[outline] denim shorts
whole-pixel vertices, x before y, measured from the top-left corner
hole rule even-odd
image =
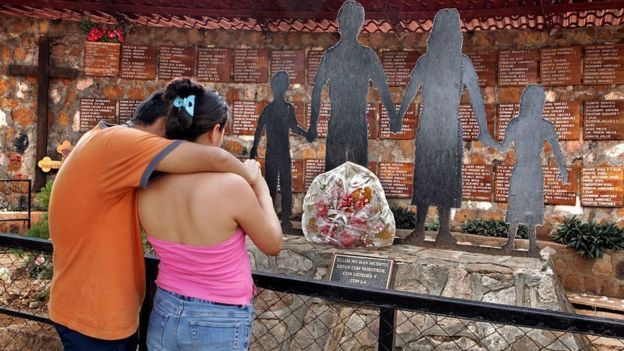
[[[253,321],[253,305],[230,305],[218,304],[210,301],[184,296],[158,288],[154,300],[153,308],[150,316],[147,339],[148,350],[197,350],[230,351],[247,350]]]

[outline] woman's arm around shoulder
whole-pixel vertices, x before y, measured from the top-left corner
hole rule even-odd
[[[224,185],[231,189],[232,194],[231,198],[236,204],[234,215],[236,221],[260,250],[266,254],[274,256],[278,254],[282,248],[282,233],[280,223],[273,207],[273,203],[268,190],[265,180],[260,175],[253,188],[240,176],[232,175]]]

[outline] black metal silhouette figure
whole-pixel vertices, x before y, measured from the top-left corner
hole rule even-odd
[[[292,214],[292,174],[289,141],[289,131],[292,130],[295,134],[304,135],[305,131],[298,126],[293,105],[285,100],[285,94],[289,86],[289,78],[287,72],[279,71],[272,77],[271,86],[274,98],[272,102],[268,104],[260,114],[250,155],[252,159],[257,158],[257,147],[262,137],[263,130],[266,126],[266,135],[267,139],[265,161],[265,174],[271,197],[276,199],[278,176],[280,181],[282,209],[281,213],[282,229],[284,233],[289,233],[292,229],[290,218]]]
[[[307,138],[311,142],[317,138],[317,125],[321,100],[321,93],[325,85],[329,84],[331,108],[328,133],[326,145],[325,171],[329,171],[348,160],[366,167],[368,166],[368,147],[366,110],[369,81],[380,91],[381,97],[391,119],[395,119],[396,112],[382,66],[375,52],[370,48],[363,45],[357,40],[364,20],[364,8],[356,1],[347,0],[341,7],[337,16],[339,27],[340,39],[336,45],[330,48],[324,53],[318,70],[315,77],[311,103],[311,118]]]
[[[402,118],[422,84],[423,96],[423,108],[420,114],[415,145],[416,154],[414,171],[412,204],[417,206],[416,229],[405,239],[406,243],[424,243],[424,226],[429,205],[437,206],[440,222],[440,229],[436,242],[437,246],[454,246],[455,241],[450,232],[450,209],[461,207],[462,187],[462,165],[463,141],[458,109],[460,100],[464,87],[468,90],[472,107],[476,115],[480,129],[479,140],[489,146],[495,144],[488,132],[484,106],[481,95],[475,70],[469,58],[461,52],[463,39],[460,27],[460,17],[457,9],[443,9],[436,14],[428,41],[427,51],[417,62],[411,74],[397,119],[391,122],[392,132],[400,131]]]
[[[529,254],[538,256],[539,252],[536,242],[536,225],[543,225],[544,207],[544,181],[541,156],[545,140],[551,145],[559,167],[559,177],[561,181],[567,182],[567,171],[556,133],[552,123],[542,118],[545,99],[543,87],[537,84],[528,85],[522,94],[519,115],[511,120],[505,131],[505,138],[501,144],[497,144],[497,148],[501,151],[508,150],[513,142],[516,155],[516,162],[512,172],[509,193],[508,207],[505,221],[510,224],[509,239],[504,248],[507,253],[513,253],[513,241],[518,229],[519,223],[527,226],[529,230]]]

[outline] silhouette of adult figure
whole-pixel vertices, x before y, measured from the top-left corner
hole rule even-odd
[[[428,41],[427,52],[419,58],[411,74],[397,118],[391,126],[393,131],[400,130],[402,118],[421,85],[423,92],[423,108],[420,114],[415,142],[415,160],[412,204],[417,206],[416,229],[406,239],[406,243],[415,243],[424,240],[424,225],[429,206],[437,206],[440,224],[440,230],[436,241],[439,246],[448,246],[455,242],[450,232],[450,209],[461,207],[462,185],[462,164],[463,144],[461,127],[458,110],[460,100],[464,87],[468,90],[472,107],[476,115],[480,130],[479,139],[487,145],[492,145],[494,142],[488,132],[484,106],[481,96],[476,73],[469,58],[462,53],[462,37],[459,14],[456,9],[443,9],[436,14]]]
[[[519,223],[527,226],[529,230],[530,253],[534,255],[538,254],[539,250],[536,244],[536,225],[543,225],[544,199],[543,188],[544,182],[541,156],[545,140],[551,145],[559,167],[559,177],[563,182],[567,181],[567,171],[556,133],[552,123],[542,118],[545,99],[543,87],[537,84],[528,85],[522,94],[519,115],[511,120],[505,131],[505,137],[502,143],[496,146],[501,151],[507,151],[513,142],[516,156],[516,162],[512,172],[509,191],[508,207],[505,221],[510,224],[509,239],[504,248],[510,254],[513,250],[513,241],[518,229]]]
[[[337,17],[339,27],[340,39],[336,45],[328,49],[322,56],[319,68],[316,74],[312,93],[310,126],[307,137],[308,141],[314,141],[317,136],[317,125],[321,101],[321,94],[325,85],[329,85],[331,108],[328,134],[326,143],[325,172],[349,161],[368,167],[368,145],[366,109],[369,81],[380,91],[382,100],[391,118],[395,119],[396,112],[382,66],[375,52],[357,41],[364,19],[364,9],[359,2],[348,0],[340,8]]]
[[[293,105],[285,100],[285,94],[289,86],[289,78],[287,72],[279,71],[272,77],[271,86],[274,98],[272,102],[268,104],[260,114],[250,155],[252,159],[257,158],[257,147],[262,137],[263,130],[266,126],[266,135],[267,141],[265,159],[265,176],[271,197],[276,199],[278,175],[280,180],[282,209],[281,214],[282,229],[286,234],[292,230],[290,219],[292,212],[292,173],[289,140],[289,131],[292,130],[295,134],[304,135],[305,131],[298,126]]]

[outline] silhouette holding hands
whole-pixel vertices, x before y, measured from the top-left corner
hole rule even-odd
[[[462,169],[463,141],[458,109],[461,96],[465,87],[468,91],[472,107],[475,113],[480,130],[479,140],[487,146],[494,146],[495,142],[488,132],[485,110],[475,70],[469,58],[462,53],[462,37],[459,14],[456,9],[443,9],[436,14],[428,43],[427,52],[419,58],[411,74],[397,118],[391,121],[391,130],[396,133],[401,129],[402,119],[410,104],[422,86],[423,108],[419,116],[417,135],[415,141],[415,160],[412,204],[417,206],[416,221],[416,229],[405,239],[407,243],[422,243],[424,239],[424,231],[425,221],[429,206],[437,206],[440,223],[440,228],[436,241],[438,246],[453,246],[455,241],[450,232],[450,209],[461,207],[462,189]]]
[[[537,84],[527,86],[522,94],[519,115],[511,120],[505,131],[504,141],[496,146],[499,151],[507,151],[513,142],[516,156],[516,162],[513,168],[510,184],[508,206],[506,217],[506,221],[510,226],[509,237],[504,249],[507,253],[513,253],[513,241],[517,232],[519,224],[525,224],[529,230],[529,253],[533,255],[539,255],[539,249],[536,243],[536,225],[543,225],[544,207],[544,181],[541,156],[545,140],[551,145],[559,167],[559,180],[567,182],[568,174],[555,130],[551,122],[542,118],[545,99],[543,87]]]
[[[321,94],[324,87],[329,84],[331,108],[328,133],[326,145],[325,171],[329,171],[347,161],[350,161],[368,167],[368,128],[366,115],[369,80],[379,90],[383,103],[387,110],[391,120],[396,120],[396,112],[382,66],[376,54],[372,49],[361,44],[358,39],[364,20],[364,8],[357,1],[347,0],[341,7],[337,16],[339,27],[340,39],[336,45],[328,49],[322,56],[319,68],[316,74],[312,93],[310,125],[306,137],[311,142],[317,138],[317,126],[321,102]]]
[[[267,142],[266,146],[265,165],[266,180],[272,200],[276,198],[278,176],[280,181],[282,210],[281,215],[282,228],[284,233],[289,233],[292,228],[290,221],[292,213],[292,173],[289,140],[289,130],[298,135],[304,135],[305,131],[298,126],[293,105],[285,100],[285,94],[289,86],[289,78],[287,72],[279,71],[273,77],[271,81],[272,92],[274,97],[273,101],[266,106],[260,115],[255,133],[253,145],[250,151],[250,158],[254,160],[257,156],[257,148],[262,136],[265,126]]]

